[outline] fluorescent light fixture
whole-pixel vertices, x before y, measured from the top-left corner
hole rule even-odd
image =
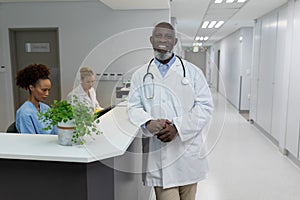
[[[226,3],[233,3],[235,1],[233,0],[226,0]]]
[[[221,3],[222,3],[223,0],[215,0],[215,2],[216,4]]]
[[[200,40],[202,39],[198,36],[196,36],[195,40]]]
[[[202,36],[198,39],[200,39],[201,42],[203,40],[203,36]]]
[[[247,1],[245,0],[239,0],[236,2],[241,3],[243,3]]]
[[[207,27],[209,23],[209,21],[204,21],[202,25],[202,28],[207,28]]]
[[[193,46],[202,46],[203,44],[204,43],[195,41],[194,43],[193,41]]]
[[[218,21],[211,21],[209,24],[208,28],[214,28],[214,27],[217,22]]]
[[[224,21],[218,21],[216,25],[215,24],[215,28],[220,28],[224,23]]]
[[[204,41],[208,40],[208,36],[205,36],[203,39]]]
[[[199,52],[199,46],[193,46],[193,52],[195,53]]]

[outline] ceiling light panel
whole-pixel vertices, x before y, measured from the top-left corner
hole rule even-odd
[[[212,0],[214,1],[209,1],[210,3],[208,8],[202,19],[202,22],[206,21],[216,21],[214,28],[207,28],[208,26],[210,27],[214,26],[206,23],[203,27],[203,22],[200,26],[196,34],[196,36],[203,36],[203,40],[198,40],[198,42],[203,42],[204,45],[208,45],[211,41],[215,41],[221,39],[220,35],[219,34],[216,38],[215,33],[220,29],[226,32],[227,26],[228,25],[231,19],[235,14],[239,12],[239,10],[249,2],[251,2],[248,0]],[[229,25],[230,29],[232,29],[232,26]],[[231,3],[225,3],[227,2],[225,1],[229,2]],[[226,23],[226,26],[223,25]],[[218,21],[223,21],[221,22]],[[223,37],[226,35],[222,36]]]
[[[226,3],[233,3],[235,1],[233,0],[226,0]]]
[[[223,0],[215,0],[215,3],[218,4],[223,2]]]
[[[212,4],[210,10],[209,8],[208,12],[217,9],[215,10],[221,11],[219,10],[232,9],[237,9],[241,8],[244,4],[245,3],[224,3],[220,4]]]
[[[211,21],[208,26],[208,28],[214,28],[215,24],[216,26],[217,21]]]
[[[202,28],[207,28],[209,24],[209,21],[204,21],[202,25]]]
[[[224,23],[224,21],[218,21],[216,25],[215,24],[215,28],[220,28]]]

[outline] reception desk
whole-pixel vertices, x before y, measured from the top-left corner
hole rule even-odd
[[[56,135],[15,134],[5,133],[0,133],[0,191],[1,199],[6,200],[70,200],[148,200],[151,195],[151,189],[142,185],[141,176],[141,141],[137,136],[138,132],[138,128],[129,122],[125,105],[121,104],[100,118],[99,129],[104,133],[94,137],[94,140],[88,139],[86,145],[68,146],[62,146],[58,144]]]

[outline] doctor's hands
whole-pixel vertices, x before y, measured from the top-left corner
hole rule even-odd
[[[169,120],[165,119],[158,119],[156,120],[151,120],[146,123],[146,127],[150,133],[151,132],[153,135],[157,136],[157,138],[163,142],[169,142],[173,140],[177,135],[178,133],[176,128]]]
[[[150,133],[151,132],[154,136],[155,135],[161,130],[165,127],[166,121],[165,119],[159,119],[155,120],[150,120],[146,123],[146,127]]]
[[[178,132],[175,126],[168,120],[166,120],[166,122],[165,127],[156,134],[157,138],[163,142],[169,142],[171,141],[177,136]]]

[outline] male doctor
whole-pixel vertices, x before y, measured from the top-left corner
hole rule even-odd
[[[177,42],[174,29],[172,25],[166,22],[161,22],[154,27],[150,41],[153,47],[155,58],[146,65],[137,70],[133,75],[131,81],[131,87],[128,99],[128,114],[131,121],[142,129],[144,137],[143,140],[143,151],[145,158],[143,165],[145,171],[143,181],[145,185],[154,187],[157,200],[194,200],[198,182],[206,178],[208,168],[205,156],[205,149],[201,132],[210,119],[213,111],[213,103],[210,91],[202,71],[194,65],[176,56],[172,51]]]

